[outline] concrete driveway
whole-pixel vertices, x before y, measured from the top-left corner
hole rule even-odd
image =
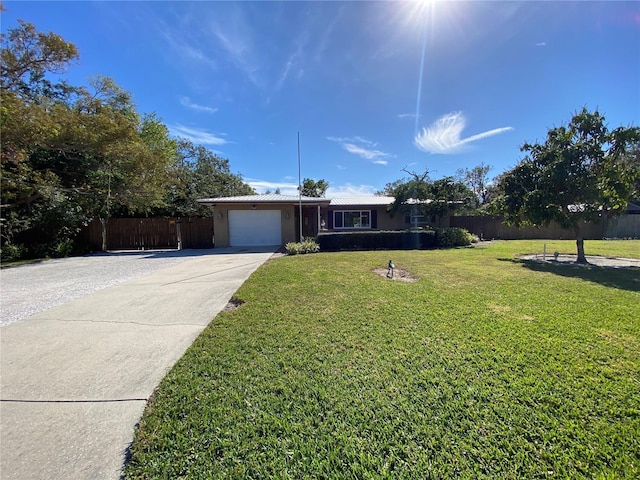
[[[221,311],[241,284],[272,255],[274,250],[215,249],[205,251],[177,263],[79,297],[9,324],[0,328],[0,478],[5,479],[118,479],[136,425],[151,394],[162,378],[214,316]],[[64,276],[65,263],[61,262],[59,268]],[[2,289],[10,288],[2,277]]]

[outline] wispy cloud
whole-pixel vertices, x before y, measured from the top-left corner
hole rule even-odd
[[[203,129],[184,126],[180,124],[173,125],[168,125],[169,130],[172,135],[185,138],[197,144],[204,145],[223,145],[231,142],[224,138],[222,134],[213,133]]]
[[[415,119],[420,117],[423,115],[412,113],[401,113],[403,114],[398,114],[397,117],[402,119],[406,118]]]
[[[303,74],[303,70],[300,65],[303,55],[304,48],[308,41],[308,33],[304,32],[302,36],[298,40],[296,49],[288,58],[285,64],[282,72],[275,86],[276,90],[280,90],[288,77],[293,67],[297,66],[295,77],[299,80]]]
[[[212,25],[213,33],[225,51],[236,68],[243,72],[252,83],[259,88],[263,88],[264,84],[258,73],[260,66],[258,62],[255,58],[254,50],[249,40],[248,36],[244,35],[232,28],[226,29],[219,25]]]
[[[449,154],[456,153],[462,150],[464,146],[472,142],[513,130],[513,127],[506,127],[498,128],[487,131],[462,139],[461,136],[466,124],[466,120],[464,116],[461,112],[453,112],[443,116],[417,134],[414,140],[414,144],[421,150],[433,154]]]
[[[541,43],[536,43],[536,46],[539,47],[545,47],[547,45],[546,42],[539,42]]]
[[[158,16],[150,15],[151,21],[160,35],[163,37],[173,52],[173,57],[184,62],[189,63],[193,62],[199,65],[204,65],[215,70],[218,66],[214,58],[206,53],[201,48],[203,42],[201,38],[197,38],[194,34],[194,29],[186,28],[176,28],[172,22],[167,23]],[[181,23],[181,19],[173,19],[175,23]]]
[[[384,159],[394,156],[390,154],[377,149],[378,144],[365,139],[361,137],[346,138],[332,137],[327,137],[328,140],[333,141],[341,145],[343,149],[352,154],[357,155],[376,164],[386,165],[389,163]]]
[[[200,105],[192,102],[189,97],[180,97],[180,104],[192,110],[200,112],[210,113],[214,113],[218,111],[218,109],[212,107]]]

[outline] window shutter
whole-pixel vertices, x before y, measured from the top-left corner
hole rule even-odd
[[[371,213],[371,228],[373,229],[377,229],[377,210],[372,210]]]
[[[334,217],[334,212],[330,210],[329,210],[327,214],[327,223],[328,223],[327,227],[330,231],[331,230],[333,229]]]

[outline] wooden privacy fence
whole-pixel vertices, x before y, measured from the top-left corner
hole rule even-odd
[[[575,239],[575,234],[573,230],[567,230],[562,228],[555,222],[551,222],[550,226],[540,228],[534,227],[520,227],[506,226],[501,217],[481,216],[454,216],[450,218],[450,226],[463,228],[483,239],[489,240],[494,239],[512,240],[521,239]],[[601,239],[605,237],[605,221],[598,224],[590,223],[585,223],[582,228],[583,239]]]
[[[141,250],[191,248],[196,249],[213,248],[214,244],[213,229],[213,218],[115,218],[107,220],[106,237],[106,250]],[[80,241],[85,243],[90,249],[96,251],[102,249],[102,226],[100,220],[94,220],[81,232]]]
[[[640,238],[640,214],[628,214],[608,219],[606,223],[605,234],[605,238]]]

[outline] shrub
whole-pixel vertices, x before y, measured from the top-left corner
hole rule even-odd
[[[448,248],[458,246],[469,246],[472,242],[472,236],[468,231],[462,228],[454,227],[449,228],[436,229],[436,241],[438,248]]]
[[[398,250],[427,249],[436,248],[436,237],[434,231],[420,231],[416,232],[406,231],[381,231],[361,232],[334,232],[321,234],[318,238],[322,251],[368,250]]]
[[[315,253],[319,251],[320,247],[318,243],[312,238],[303,238],[302,242],[290,242],[285,245],[285,250],[288,255],[295,255],[300,254]]]
[[[288,255],[296,255],[301,253],[301,243],[297,242],[290,242],[286,244],[285,245],[285,250]]]
[[[332,232],[319,235],[318,240],[322,251],[374,250],[401,250],[445,248],[470,245],[472,241],[472,234],[461,228],[454,227],[441,229],[417,231],[404,231]]]
[[[33,243],[28,247],[21,244],[4,243],[1,248],[0,255],[2,262],[15,261],[19,260],[45,258],[58,258],[70,256],[76,254],[87,253],[87,249],[77,245],[72,239],[62,239],[57,241],[53,241],[48,243]]]
[[[8,243],[4,243],[0,250],[0,258],[2,262],[14,261],[23,259],[26,251],[23,245],[19,245]]]
[[[67,257],[74,253],[75,245],[73,241],[69,239],[65,239],[58,242],[52,245],[50,249],[50,255],[55,258]]]

